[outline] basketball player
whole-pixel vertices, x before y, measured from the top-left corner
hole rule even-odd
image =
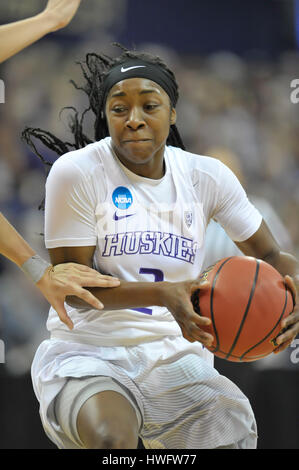
[[[90,105],[96,116],[94,143],[83,134],[82,121],[75,115],[72,125],[77,144],[54,163],[46,184],[45,237],[53,265],[73,260],[121,278],[121,286],[110,289],[91,289],[94,295],[103,299],[105,310],[98,312],[73,296],[68,299],[68,313],[74,323],[74,330],[68,331],[51,308],[47,326],[52,335],[37,350],[32,367],[34,390],[39,401],[42,423],[49,438],[60,448],[135,449],[140,436],[146,449],[255,448],[257,439],[256,423],[249,401],[235,385],[213,368],[213,355],[204,347],[211,343],[212,337],[201,329],[210,321],[195,314],[190,299],[195,289],[208,288],[198,280],[204,255],[204,232],[210,218],[216,219],[244,253],[266,260],[281,272],[296,296],[295,277],[297,262],[292,255],[281,252],[257,209],[249,202],[241,185],[233,173],[218,160],[186,152],[175,124],[178,89],[174,75],[159,58],[123,49],[122,55],[116,59],[94,54],[87,55],[83,68]],[[298,308],[280,325],[289,329],[277,338],[278,351],[287,347],[299,331]],[[47,137],[61,156],[66,144],[40,129],[26,129],[23,135],[30,144],[32,137]]]
[[[65,310],[64,303],[66,295],[76,295],[97,309],[103,309],[103,304],[82,286],[89,286],[106,287],[119,285],[119,281],[110,277],[102,275],[88,267],[74,263],[68,263],[54,267],[38,256],[35,252],[0,212],[0,253],[18,265],[36,285],[44,296],[55,309],[61,320],[71,329],[73,325]],[[45,10],[36,16],[9,24],[0,26],[0,63],[4,61],[47,34],[64,27],[72,20],[82,0],[48,0]]]

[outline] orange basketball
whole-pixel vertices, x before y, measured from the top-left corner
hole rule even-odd
[[[199,314],[210,318],[212,322],[210,326],[202,328],[214,337],[213,345],[207,348],[218,357],[231,361],[238,362],[256,361],[272,353],[275,346],[273,341],[281,330],[281,320],[291,313],[294,307],[291,291],[287,288],[282,277],[278,271],[266,262],[252,257],[238,256],[233,256],[221,260],[203,272],[199,278],[210,281],[210,288],[195,292],[192,296],[192,301],[195,311]]]

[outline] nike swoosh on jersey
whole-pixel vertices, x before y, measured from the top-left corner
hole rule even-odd
[[[129,214],[121,216],[118,216],[116,212],[115,212],[113,216],[113,220],[117,221],[134,215],[136,214]]]
[[[121,70],[122,73],[126,72],[133,69],[140,68],[144,68],[147,66],[143,66],[142,65],[138,66],[134,66],[126,68],[122,67]]]

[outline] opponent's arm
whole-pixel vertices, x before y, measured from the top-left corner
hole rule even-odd
[[[209,334],[205,332],[199,327],[210,324],[210,319],[199,316],[195,313],[190,299],[193,292],[198,289],[204,289],[209,284],[198,281],[172,282],[127,282],[120,279],[120,285],[112,289],[92,288],[88,289],[94,296],[101,299],[105,306],[105,310],[115,310],[129,308],[136,308],[156,306],[164,306],[170,311],[181,328],[183,336],[191,342],[199,341],[208,346],[212,343],[213,337]],[[50,255],[53,265],[71,261],[92,266],[92,261],[95,247],[63,247],[49,250]],[[84,308],[88,307],[84,301],[73,296],[69,296],[66,300],[69,305],[78,308]]]
[[[279,352],[287,348],[295,338],[299,332],[299,307],[296,302],[298,298],[299,286],[299,267],[298,262],[292,254],[281,251],[279,246],[273,237],[266,223],[262,221],[261,225],[257,232],[247,240],[243,242],[236,242],[236,244],[243,253],[248,256],[252,256],[265,261],[272,265],[284,277],[285,282],[292,291],[295,304],[293,313],[283,320],[281,324],[282,329],[287,328],[289,329],[277,338],[277,342],[280,346],[273,352]]]
[[[82,0],[48,0],[47,6],[43,12],[30,18],[22,20],[5,25],[0,26],[0,63],[4,61],[49,33],[65,27],[71,20],[75,14]]]
[[[0,212],[0,253],[9,259],[13,262],[20,267],[23,263],[35,254],[35,252],[21,236]]]
[[[106,310],[114,310],[124,308],[147,307],[153,305],[162,306],[160,289],[163,282],[153,283],[155,282],[128,282],[120,280],[120,286],[116,289],[105,290],[100,288],[93,288],[89,290],[98,298],[102,298]],[[95,247],[63,247],[61,248],[49,249],[50,258],[54,266],[59,263],[71,262],[76,262],[91,267]],[[87,306],[84,301],[73,296],[71,296],[66,299],[69,304],[75,307],[82,308],[86,308]]]
[[[119,281],[107,276],[103,276],[94,270],[82,265],[71,263],[61,265],[54,267],[38,257],[35,263],[38,269],[34,272],[40,278],[36,283],[36,285],[43,295],[57,312],[60,318],[69,328],[74,327],[66,312],[64,305],[64,301],[67,295],[75,295],[94,307],[98,309],[103,309],[103,304],[87,290],[82,287],[88,286],[101,286],[104,288],[119,285]],[[28,263],[36,253],[0,212],[0,253],[9,259],[24,270],[24,263]]]

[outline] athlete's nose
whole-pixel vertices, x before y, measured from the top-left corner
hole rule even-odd
[[[126,126],[135,131],[136,130],[138,130],[146,125],[145,124],[141,111],[135,107],[133,107],[128,117],[126,124]]]

